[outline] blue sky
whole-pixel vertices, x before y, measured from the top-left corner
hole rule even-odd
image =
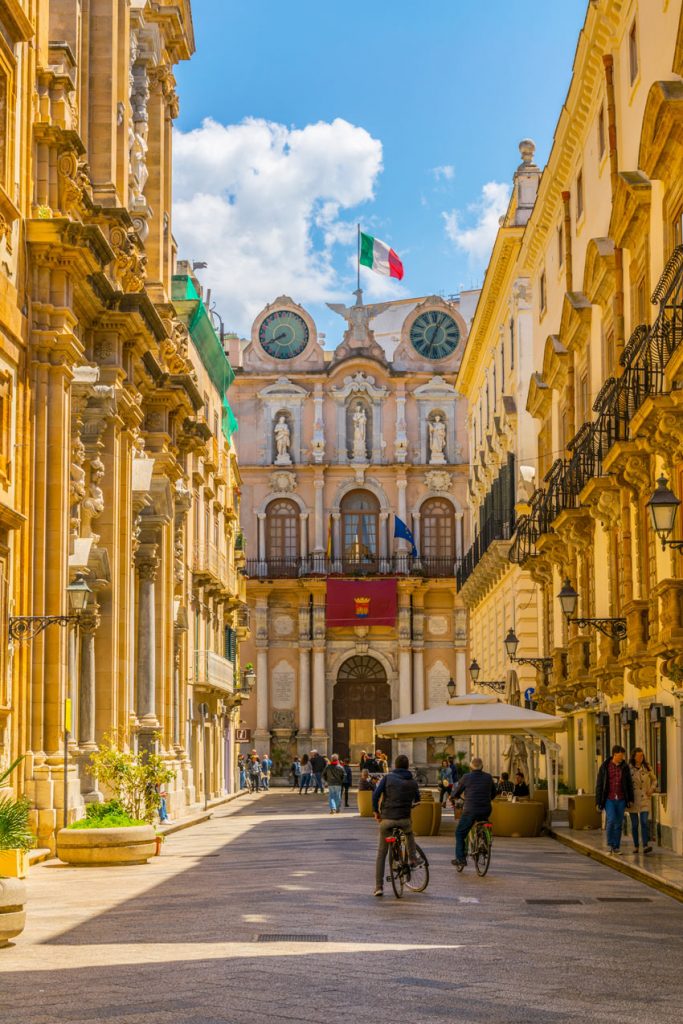
[[[307,306],[334,345],[344,322],[325,309],[324,301],[353,301],[356,220],[393,246],[404,260],[406,275],[401,287],[367,272],[366,299],[451,292],[480,284],[491,236],[519,157],[517,144],[526,135],[537,141],[537,162],[544,164],[569,82],[577,37],[585,15],[587,0],[487,0],[408,0],[323,3],[306,0],[193,0],[197,53],[177,69],[180,115],[177,124],[175,233],[184,256],[210,263],[201,273],[229,327],[244,334],[258,309],[284,291]]]

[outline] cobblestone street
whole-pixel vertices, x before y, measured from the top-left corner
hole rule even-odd
[[[490,874],[482,880],[469,868],[459,876],[450,865],[452,837],[423,839],[433,876],[426,894],[372,898],[376,824],[349,812],[331,819],[323,799],[280,793],[245,798],[217,812],[209,822],[168,837],[161,856],[145,867],[73,869],[52,861],[31,868],[27,928],[14,946],[0,952],[2,1024],[45,1024],[114,1021],[124,1024],[236,1024],[280,1022],[383,1024],[395,1019],[411,1023],[440,1021],[497,1024],[618,1020],[642,1024],[680,1021],[679,975],[683,941],[683,908],[678,903],[548,840],[496,840]]]

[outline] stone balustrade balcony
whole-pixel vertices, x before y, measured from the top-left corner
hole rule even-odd
[[[196,650],[194,658],[194,686],[206,689],[217,690],[225,694],[234,694],[234,667],[232,661],[215,652],[203,650]]]

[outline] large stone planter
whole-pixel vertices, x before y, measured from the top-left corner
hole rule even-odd
[[[582,830],[599,830],[602,826],[602,813],[596,809],[594,794],[571,795],[568,799],[568,822],[570,828]]]
[[[20,878],[22,879],[27,877],[29,866],[28,851],[17,849],[11,849],[9,850],[0,850],[0,877]]]
[[[0,877],[0,947],[6,946],[9,942],[24,930],[26,917],[24,907],[26,900],[26,884],[17,878],[6,878]]]
[[[490,819],[493,825],[494,836],[505,837],[534,837],[539,835],[545,819],[545,808],[543,804],[535,801],[513,802],[505,800],[494,800]]]
[[[143,864],[156,854],[156,834],[152,825],[112,828],[88,829],[61,829],[57,834],[57,855],[60,860],[73,865],[84,866],[135,864]]]
[[[421,790],[421,801],[412,810],[411,818],[415,834],[419,836],[437,835],[440,829],[442,812],[442,808],[440,802],[434,798],[434,794],[429,791]]]
[[[370,790],[360,790],[356,793],[359,813],[361,817],[372,817],[373,815],[372,800],[373,792]]]

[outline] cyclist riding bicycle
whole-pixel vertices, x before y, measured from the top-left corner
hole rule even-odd
[[[379,843],[376,861],[376,883],[374,896],[382,897],[385,866],[388,848],[387,837],[393,828],[401,828],[407,837],[409,857],[411,868],[419,865],[411,818],[412,807],[420,801],[420,789],[409,769],[409,760],[407,755],[401,754],[396,757],[394,770],[382,776],[372,795],[374,817],[380,823],[379,834]]]
[[[451,794],[450,800],[453,804],[460,796],[464,794],[464,805],[462,814],[456,828],[455,839],[455,859],[451,861],[452,865],[463,867],[466,863],[466,839],[473,825],[478,821],[487,821],[492,811],[492,800],[496,794],[496,787],[491,775],[483,770],[482,758],[473,757],[470,763],[470,772],[464,775]]]

